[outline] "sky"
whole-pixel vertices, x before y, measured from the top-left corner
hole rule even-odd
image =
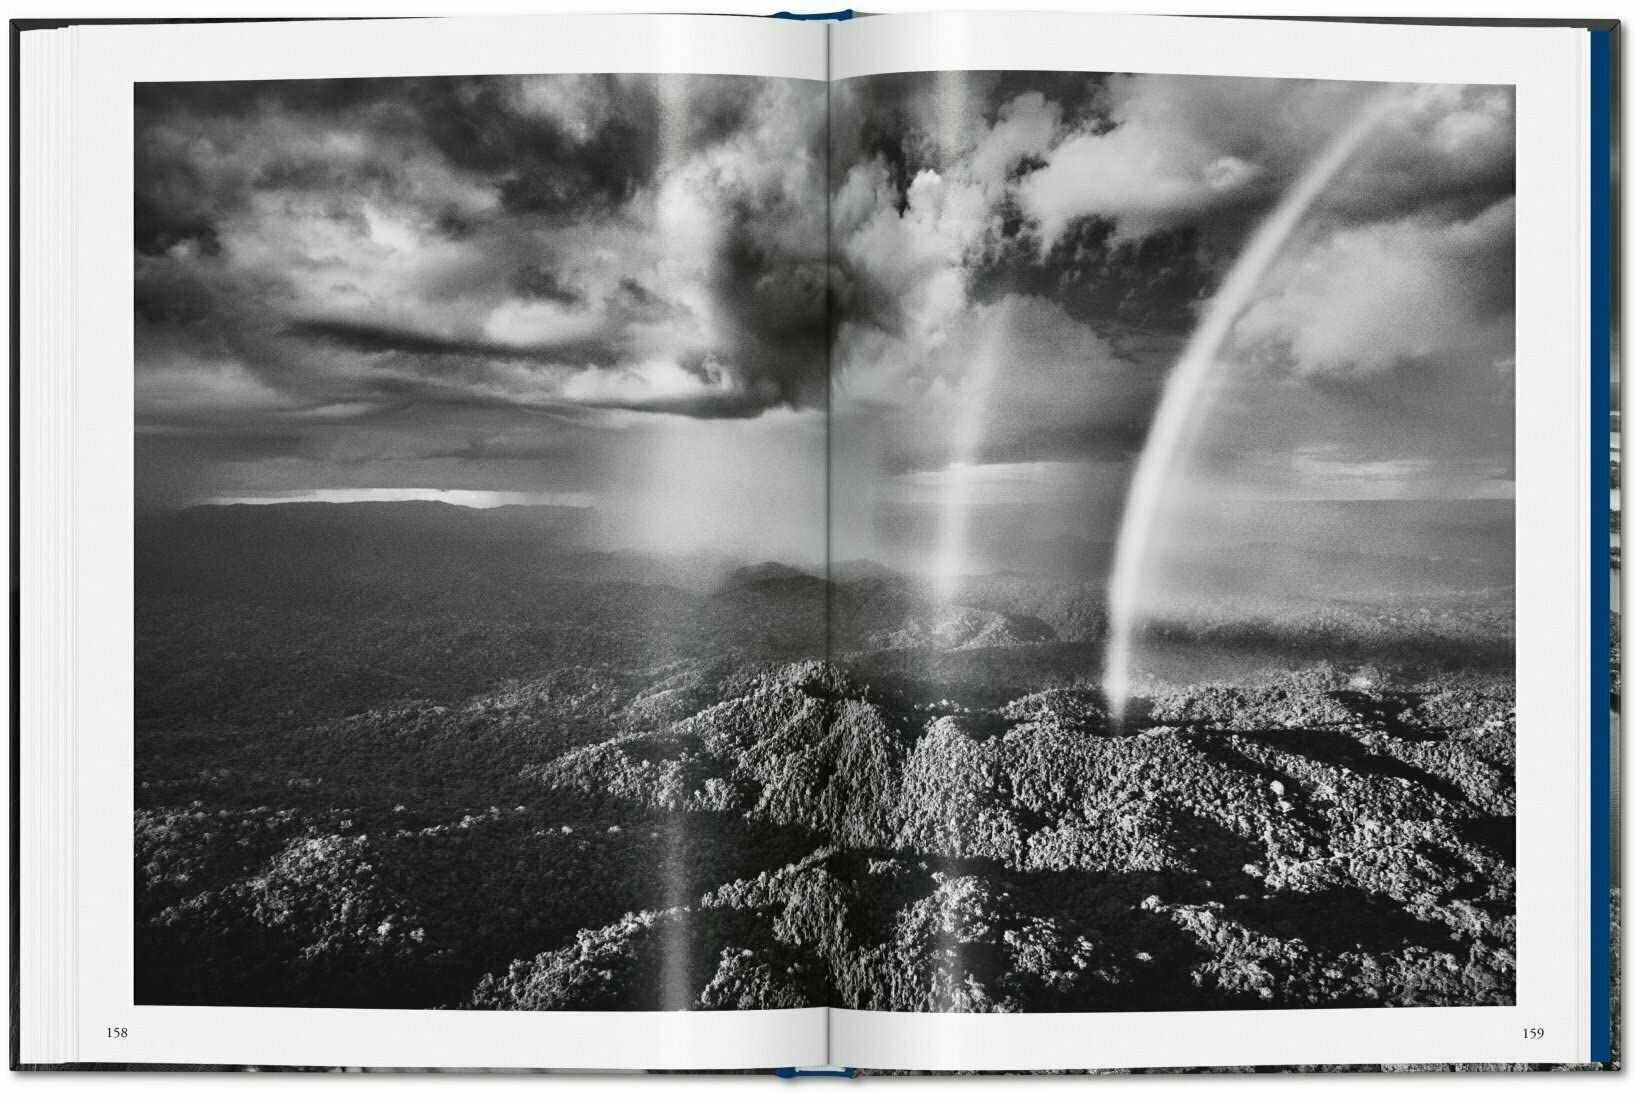
[[[1164,380],[1207,302],[1257,224],[1379,87],[1330,81],[1012,72],[895,74],[854,80],[833,87],[832,232],[840,308],[834,318],[834,496],[854,504],[835,516],[834,555],[925,563],[939,552],[941,514],[966,506],[970,570],[1003,567],[1024,538],[1111,540],[1131,467]],[[1397,108],[1312,211],[1238,319],[1215,374],[1218,382],[1190,461],[1174,477],[1175,512],[1239,509],[1248,501],[1506,499],[1513,495],[1514,118],[1511,88],[1437,86],[1396,88]]]
[[[137,497],[145,510],[212,502],[429,498],[467,505],[537,502],[594,508],[604,540],[646,548],[702,548],[814,559],[823,557],[826,363],[825,89],[822,83],[733,77],[572,75],[145,85],[136,92],[135,244]]]
[[[1013,72],[893,74],[834,85],[807,82],[731,77],[585,75],[141,85],[136,93],[135,296],[138,508],[223,502],[432,498],[472,506],[535,502],[588,508],[594,538],[610,545],[816,561],[825,555],[829,403],[833,555],[928,569],[941,552],[940,516],[961,510],[961,567],[996,567],[1028,538],[1108,540],[1162,381],[1212,293],[1260,220],[1376,88],[1339,82]],[[1222,500],[1505,499],[1513,495],[1514,115],[1510,88],[1401,87],[1401,105],[1318,203],[1235,325],[1206,423],[1174,490],[1181,509],[1202,512]]]

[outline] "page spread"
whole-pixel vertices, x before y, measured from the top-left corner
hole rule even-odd
[[[678,17],[114,28],[76,38],[75,93],[115,104],[78,120],[78,316],[74,459],[115,484],[112,501],[75,496],[77,666],[104,669],[77,694],[77,1027],[60,1045],[74,1062],[570,1068],[732,1068],[827,1064],[894,1070],[1029,1070],[1305,1064],[1584,1062],[1590,1049],[1589,798],[1589,552],[1587,404],[1609,365],[1589,358],[1587,32],[979,14],[808,22]]]

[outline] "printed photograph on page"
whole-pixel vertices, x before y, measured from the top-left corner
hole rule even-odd
[[[784,931],[765,893],[827,840],[817,792],[804,786],[775,823],[751,806],[758,781],[809,781],[804,754],[823,715],[801,690],[825,680],[825,84],[738,76],[586,75],[140,85],[136,93],[136,462],[135,1001],[146,1004],[502,1010],[728,1009],[825,1005],[826,971],[804,934]],[[764,761],[731,773],[700,742],[715,750],[764,751]]]
[[[794,906],[822,888],[855,917],[820,936],[841,1006],[894,1011],[1119,1011],[1512,1004],[1515,996],[1514,90],[1124,74],[934,72],[856,78],[833,86],[832,659],[869,789],[857,789],[833,854],[788,888]]]
[[[1089,1011],[1503,1004],[1514,1000],[1513,100],[1509,89],[1052,73],[930,73],[814,85],[728,78],[613,77],[153,86],[138,91],[137,990],[140,1002],[551,1010],[768,1008],[822,1003],[881,1010]]]

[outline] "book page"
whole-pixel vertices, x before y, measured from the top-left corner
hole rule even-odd
[[[837,309],[832,357],[832,656],[875,798],[843,850],[814,872],[854,913],[819,942],[838,987],[831,1059],[865,1068],[990,1070],[1585,1059],[1583,800],[1585,546],[1579,233],[1582,33],[1039,16],[944,15],[844,22],[833,33],[831,204]]]
[[[468,1068],[739,1068],[824,1062],[826,974],[778,938],[757,883],[824,844],[809,828],[750,815],[730,757],[779,719],[798,737],[811,719],[804,671],[825,655],[825,30],[772,20],[558,16],[547,20],[156,27],[79,31],[86,247],[84,309],[100,319],[87,341],[80,421],[87,461],[111,487],[83,524],[81,667],[98,669],[82,703],[85,777],[80,1061]]]

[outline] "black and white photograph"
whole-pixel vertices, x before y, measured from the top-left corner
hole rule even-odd
[[[810,683],[825,659],[826,395],[825,83],[737,77],[597,75],[144,86],[137,98],[136,1001],[271,1006],[612,1010],[825,1005],[825,972],[772,934],[773,915],[754,884],[828,841],[809,774],[822,708],[797,690],[751,702],[768,678]],[[722,750],[760,748],[767,770],[733,771],[691,743],[705,731]],[[794,790],[752,805],[790,769]]]
[[[1514,115],[1512,89],[1126,74],[941,72],[866,77],[833,86],[832,245],[841,306],[834,326],[831,567],[833,660],[894,732],[881,837],[853,887],[879,896],[886,876],[898,892],[880,926],[939,928],[884,943],[902,958],[928,957],[865,1005],[895,1009],[1044,1011],[1505,1004],[1515,999],[1514,966]]]
[[[544,1011],[850,1009],[905,1012],[1100,1012],[1511,1005],[1516,1002],[1516,116],[1514,88],[1117,73],[929,71],[812,81],[735,76],[588,74],[140,84],[135,95],[135,1003],[153,1005]]]

